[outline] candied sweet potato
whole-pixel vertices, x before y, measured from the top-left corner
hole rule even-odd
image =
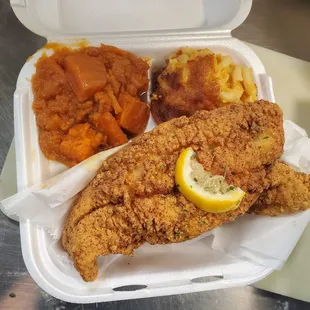
[[[108,95],[111,99],[111,103],[113,108],[116,115],[120,113],[121,111],[122,113],[122,109],[115,96],[114,95],[112,90],[110,89],[108,89],[107,92]]]
[[[106,137],[102,134],[97,132],[90,127],[90,124],[78,124],[70,129],[67,135],[65,135],[60,145],[60,149],[62,153],[66,156],[71,159],[73,165],[78,163],[91,156],[95,154],[99,146],[106,143]]]
[[[101,114],[99,113],[94,113],[90,118],[91,121],[98,130],[103,133],[107,135],[108,143],[109,145],[113,146],[117,146],[125,143],[129,141],[127,137],[122,130],[113,116],[110,112],[105,112]]]
[[[100,113],[105,112],[111,112],[113,111],[113,107],[111,102],[111,98],[105,92],[101,91],[102,92],[97,92],[94,96],[94,97],[96,101],[99,105],[98,110]]]
[[[130,133],[135,135],[142,134],[146,127],[149,118],[150,112],[148,105],[140,100],[125,93],[121,93],[119,97],[119,103],[122,108],[122,112],[118,114],[116,118],[119,125]]]
[[[68,166],[73,166],[87,156],[129,141],[124,130],[120,127],[115,118],[123,110],[119,102],[119,96],[124,92],[134,97],[138,97],[148,89],[148,72],[149,66],[147,62],[130,53],[112,46],[102,45],[97,47],[89,46],[75,49],[56,43],[48,43],[46,48],[55,50],[51,56],[43,55],[36,64],[36,71],[32,78],[32,87],[34,95],[33,110],[35,114],[38,128],[40,147],[46,158],[58,161]],[[99,145],[98,137],[103,137]],[[90,134],[89,140],[85,135]],[[109,143],[106,135],[109,134]],[[96,133],[101,133],[97,137]]]
[[[64,60],[64,65],[67,78],[69,81],[73,90],[77,97],[79,101],[84,101],[88,99],[92,96],[98,91],[104,88],[106,84],[107,80],[107,74],[104,63],[102,63],[99,59],[82,54],[74,54],[72,55],[68,55]]]
[[[38,61],[36,68],[37,74],[33,76],[32,80],[32,84],[33,90],[37,98],[37,99],[41,99],[48,100],[55,98],[57,94],[58,94],[67,87],[66,75],[64,71],[54,59],[43,58]]]

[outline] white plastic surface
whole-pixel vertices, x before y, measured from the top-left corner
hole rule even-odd
[[[102,36],[134,33],[149,32],[150,34],[159,33],[167,35],[167,31],[178,34],[183,33],[203,32],[207,33],[213,30],[220,31],[230,31],[240,25],[247,16],[251,8],[252,0],[155,0],[90,0],[11,0],[12,8],[17,16],[25,26],[37,34],[47,37],[63,37]]]
[[[266,74],[264,67],[253,51],[241,42],[230,37],[230,31],[242,23],[248,15],[252,0],[192,0],[156,0],[116,0],[112,1],[100,0],[92,0],[92,6],[89,0],[11,0],[12,7],[17,16],[26,27],[52,41],[56,40],[63,43],[71,43],[73,37],[88,37],[90,45],[111,44],[130,51],[139,56],[147,56],[153,59],[150,72],[155,68],[163,65],[165,59],[170,53],[183,46],[198,48],[208,47],[213,51],[232,56],[235,62],[253,68],[259,98],[274,101],[271,79]],[[20,230],[23,256],[27,267],[31,275],[41,288],[53,296],[69,302],[88,303],[176,294],[246,285],[257,281],[268,275],[273,270],[250,262],[229,257],[211,250],[208,245],[211,237],[200,241],[202,246],[190,245],[186,252],[182,251],[177,256],[168,252],[171,245],[159,246],[150,246],[137,250],[134,258],[121,256],[105,272],[105,278],[101,277],[93,283],[86,283],[77,275],[66,272],[66,268],[58,258],[51,255],[49,250],[54,243],[44,230],[34,225],[29,220],[20,223]],[[43,181],[63,171],[66,167],[58,163],[49,161],[41,153],[38,143],[36,122],[32,109],[33,94],[31,88],[31,77],[35,70],[34,64],[44,51],[40,49],[24,66],[20,72],[14,97],[15,133],[18,191]],[[125,285],[143,285],[147,287],[137,291],[114,291],[114,289]],[[192,283],[192,279],[208,276],[217,277],[215,281],[204,283]],[[150,119],[147,130],[153,128],[156,124]],[[150,273],[148,268],[149,264],[157,267]]]
[[[145,247],[137,250],[134,257],[119,256],[118,260],[112,264],[112,268],[105,269],[105,278],[100,278],[92,283],[86,283],[82,281],[77,272],[71,275],[64,272],[67,266],[62,266],[60,261],[50,256],[48,250],[53,242],[44,230],[33,226],[28,222],[20,222],[21,234],[21,241],[24,260],[30,274],[40,287],[53,296],[67,302],[82,303],[89,303],[170,295],[241,286],[256,282],[270,274],[272,270],[253,263],[232,258],[210,250],[210,239],[200,240],[205,244],[201,246],[195,245],[188,245],[186,252],[182,251],[169,255],[169,245]],[[113,289],[125,286],[138,286],[145,286],[145,288],[135,291],[114,291]],[[191,280],[205,276],[212,282],[200,283],[195,283]],[[151,274],[148,270],[150,265],[157,267]]]

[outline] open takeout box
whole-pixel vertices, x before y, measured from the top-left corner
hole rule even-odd
[[[47,37],[48,41],[69,44],[74,44],[78,38],[86,38],[90,45],[109,44],[128,50],[140,56],[152,57],[151,71],[164,63],[165,58],[173,51],[182,46],[197,48],[209,47],[212,51],[232,56],[235,62],[252,67],[259,98],[274,101],[271,79],[267,76],[264,67],[259,59],[251,49],[241,42],[231,37],[231,30],[240,25],[247,16],[252,4],[252,0],[192,0],[159,0],[155,2],[150,0],[117,0],[113,1],[99,0],[88,1],[84,0],[49,0],[11,0],[13,10],[26,27],[39,34]],[[71,302],[86,303],[177,294],[245,285],[258,281],[274,270],[251,260],[233,257],[212,249],[212,235],[184,243],[161,246],[153,246],[145,245],[137,250],[134,258],[119,256],[106,259],[104,276],[92,283],[84,283],[66,259],[60,260],[61,250],[47,231],[34,223],[29,219],[20,219],[20,229],[23,257],[31,275],[41,288],[50,294],[60,299]],[[35,70],[34,64],[45,50],[41,49],[24,65],[18,78],[14,100],[15,132],[18,190],[21,191],[35,184],[42,184],[46,180],[66,170],[63,165],[47,160],[40,151],[37,139],[37,130],[34,115],[31,108],[33,97],[31,86],[31,77]],[[147,130],[154,127],[155,123],[150,119]]]

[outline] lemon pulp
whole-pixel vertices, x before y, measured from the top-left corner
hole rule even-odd
[[[176,184],[180,192],[189,200],[201,209],[208,212],[217,213],[226,212],[235,209],[240,205],[241,201],[245,194],[245,192],[238,187],[226,183],[224,176],[214,175],[204,170],[203,166],[196,160],[196,154],[190,146],[181,153],[177,161],[175,175]]]

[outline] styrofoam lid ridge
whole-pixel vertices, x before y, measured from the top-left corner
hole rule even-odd
[[[149,34],[169,32],[175,33],[180,31],[189,33],[198,31],[207,33],[211,30],[225,30],[230,31],[240,25],[247,17],[251,8],[252,0],[137,0],[115,0],[111,1],[105,0],[27,0],[10,0],[15,14],[24,25],[33,32],[46,37],[81,37],[99,35],[103,36],[108,34],[123,35],[134,32]]]

